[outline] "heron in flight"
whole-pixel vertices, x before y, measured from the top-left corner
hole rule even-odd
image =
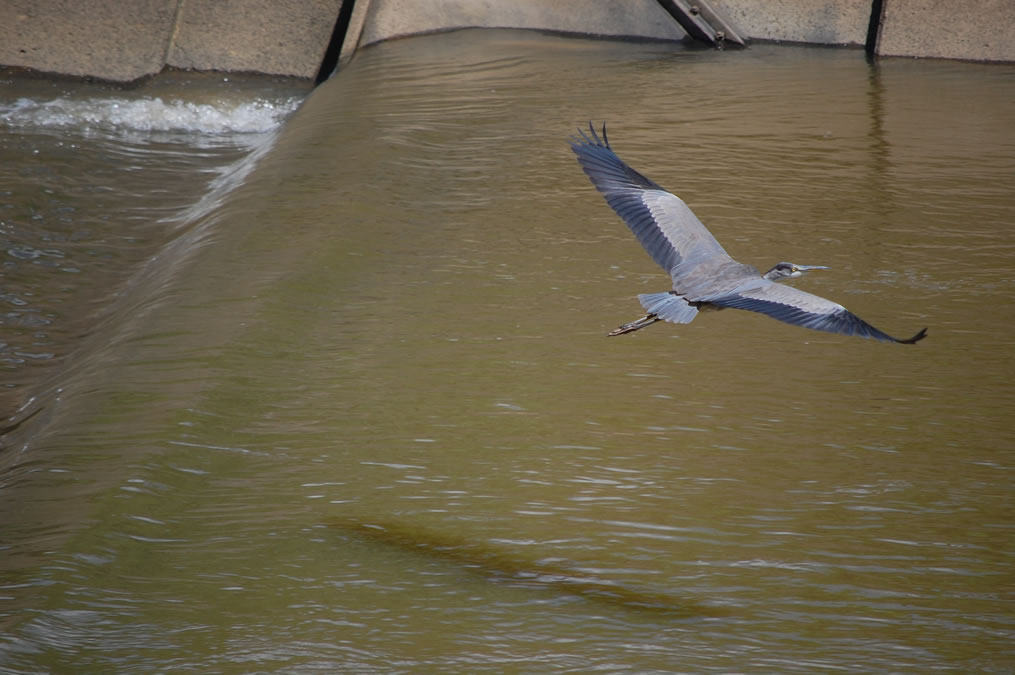
[[[673,290],[638,295],[647,316],[622,325],[608,334],[614,336],[633,332],[657,322],[690,323],[701,310],[733,308],[758,312],[787,323],[817,330],[912,345],[927,336],[926,327],[908,339],[895,338],[877,329],[835,302],[776,282],[801,276],[807,271],[828,268],[781,262],[762,275],[756,267],[739,263],[730,257],[719,243],[682,200],[624,163],[612,150],[603,124],[601,139],[590,123],[588,135],[579,128],[579,137],[571,137],[570,143],[582,168],[596,188],[631,230],[652,258],[673,277]]]

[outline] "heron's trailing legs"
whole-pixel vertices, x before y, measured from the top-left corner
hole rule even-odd
[[[624,324],[615,329],[608,334],[608,336],[615,336],[633,332],[662,320],[657,315],[653,314],[648,315],[635,321]]]

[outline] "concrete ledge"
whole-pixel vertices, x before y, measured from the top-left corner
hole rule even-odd
[[[173,67],[202,70],[249,71],[271,74],[311,77],[318,71],[343,0],[304,0],[299,2],[272,0],[181,0],[176,23],[176,32],[169,48],[165,63]]]
[[[341,57],[346,61],[358,47],[396,37],[466,27],[537,29],[596,36],[683,40],[687,34],[655,0],[286,0],[0,0],[0,64],[71,75],[125,82],[156,74],[167,65],[187,69],[255,72],[311,78],[317,75],[343,4],[354,1]],[[963,4],[950,0],[885,0],[877,54],[996,61],[1015,61],[1015,15],[1011,0],[984,0]],[[864,45],[873,0],[709,0],[712,7],[731,21],[747,38],[838,45]]]
[[[173,0],[131,0],[127,3],[111,2],[89,2],[85,0],[0,0],[0,63],[75,76],[89,76],[118,81],[129,81],[159,72],[162,68],[173,25],[177,3]]]
[[[713,7],[727,16],[751,38],[757,39],[835,45],[864,45],[871,11],[871,0],[710,0]]]
[[[878,55],[908,56],[990,61],[1015,61],[1015,4],[1010,0],[981,0],[963,3],[950,0],[886,0],[884,14],[877,49]]]
[[[0,0],[0,64],[56,73],[128,82],[158,73],[167,65],[204,70],[245,71],[313,78],[327,48],[342,0]]]

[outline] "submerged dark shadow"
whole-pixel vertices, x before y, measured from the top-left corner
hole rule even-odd
[[[602,578],[555,560],[540,560],[520,555],[505,546],[469,539],[463,535],[422,529],[415,525],[393,521],[362,521],[351,519],[329,519],[326,524],[332,529],[371,545],[394,548],[463,568],[492,582],[541,591],[561,592],[620,608],[670,616],[676,619],[686,619],[722,616],[727,614],[720,608],[677,596],[661,590],[635,588]]]

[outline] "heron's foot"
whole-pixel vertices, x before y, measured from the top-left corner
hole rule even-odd
[[[630,333],[660,321],[660,319],[654,314],[650,314],[642,318],[632,322],[624,324],[615,329],[608,334],[609,337]]]
[[[912,337],[907,339],[896,339],[896,342],[903,344],[914,344],[925,338],[927,335],[927,328],[925,327]]]

